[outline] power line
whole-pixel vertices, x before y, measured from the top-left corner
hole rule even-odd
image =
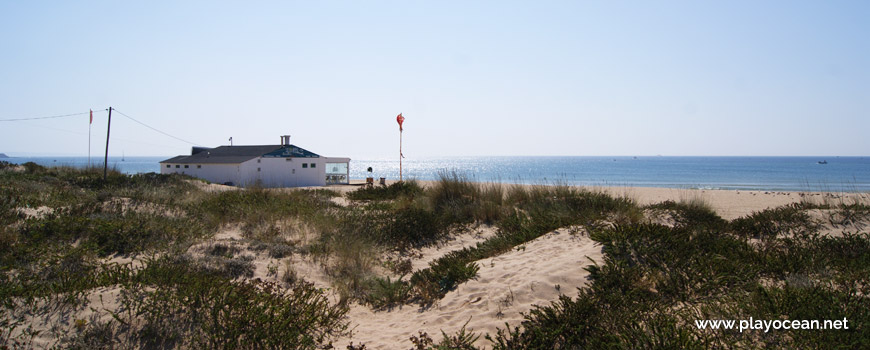
[[[30,127],[35,127],[40,128],[72,134],[86,136],[88,135],[88,133],[69,130],[51,127],[39,124],[31,123],[25,123],[19,125],[24,125]],[[159,147],[163,147],[170,148],[174,146],[172,146],[150,143],[142,141],[120,137],[114,136],[116,137],[112,137],[112,141],[117,140],[122,141],[126,143],[133,143],[152,146]]]
[[[0,122],[27,121],[46,119],[60,118],[87,115],[91,112],[74,113],[61,115],[38,117],[26,117],[18,118],[0,119]],[[172,135],[146,124],[118,110],[113,108],[114,111],[131,120],[154,131],[177,140],[196,146],[200,146],[199,144],[188,141]],[[53,128],[39,125],[34,125],[44,128],[73,133],[79,133],[71,131]],[[101,112],[105,112],[109,109],[101,109],[92,111],[96,113]]]
[[[74,116],[87,115],[91,111],[87,112],[68,114],[51,116],[39,117],[16,118],[6,119],[0,119],[0,122],[23,121],[31,120],[48,119],[59,118],[70,117]],[[98,111],[104,111],[103,109]]]
[[[21,124],[17,124],[32,127],[36,127],[45,129],[50,130],[64,132],[72,134],[81,135],[87,136],[88,134],[87,133],[58,128],[46,126],[40,124],[30,123],[25,123]]]
[[[113,108],[113,111],[122,115],[129,119],[146,127],[164,135],[172,138],[192,145],[199,146],[201,146],[199,144],[188,141],[172,135],[157,129],[142,122],[137,120],[122,112],[118,110]]]

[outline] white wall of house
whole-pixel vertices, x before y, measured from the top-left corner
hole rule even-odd
[[[161,163],[161,174],[170,174],[175,173],[188,175],[203,179],[213,183],[217,183],[221,184],[229,182],[235,184],[239,184],[241,180],[240,171],[240,164],[185,164]]]
[[[243,180],[242,185],[247,187],[259,181],[263,187],[289,187],[312,186],[321,186],[325,185],[325,167],[324,158],[295,158],[273,157],[260,157],[243,163],[241,167],[241,172]]]
[[[285,187],[324,186],[326,182],[326,163],[339,162],[349,162],[349,158],[331,158],[327,157],[309,158],[257,157],[239,164],[183,164],[161,163],[161,174],[178,173],[197,177],[215,183],[224,183],[231,182],[235,185],[245,187],[252,186],[258,183],[265,187]]]

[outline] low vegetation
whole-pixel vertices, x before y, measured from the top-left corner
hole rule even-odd
[[[727,348],[865,348],[870,346],[870,336],[866,328],[870,321],[870,286],[866,282],[870,273],[870,233],[844,232],[841,236],[820,235],[819,224],[806,215],[807,206],[795,205],[765,210],[727,223],[705,206],[667,202],[652,207],[671,212],[677,224],[672,227],[646,223],[619,225],[594,231],[592,238],[602,244],[605,255],[604,263],[589,267],[591,285],[573,298],[564,296],[550,305],[536,307],[527,314],[521,325],[508,326],[489,337],[495,349],[612,348],[677,348],[694,349]],[[852,326],[847,330],[802,330],[749,331],[698,329],[696,320],[747,320],[751,317],[757,320],[848,320]],[[854,212],[852,207],[839,207],[833,215],[844,210]]]
[[[378,186],[364,187],[352,192],[348,193],[347,197],[352,200],[393,200],[402,197],[413,197],[422,194],[423,190],[417,182],[413,180],[392,183],[388,186]]]
[[[31,348],[36,338],[52,340],[43,346],[65,348],[168,347],[191,348],[274,348],[312,349],[324,347],[346,330],[346,306],[330,304],[324,291],[300,280],[282,285],[252,278],[252,257],[231,246],[211,245],[195,256],[189,251],[193,245],[209,238],[221,225],[254,226],[278,217],[300,217],[329,210],[328,193],[307,192],[274,193],[259,189],[210,193],[202,190],[195,180],[173,175],[146,174],[129,176],[112,171],[103,183],[101,170],[44,167],[25,163],[22,170],[9,166],[0,171],[0,302],[0,348]],[[111,309],[103,310],[110,318],[75,319],[73,333],[60,329],[34,329],[39,319],[71,314],[91,306],[93,296],[108,290],[118,291]]]
[[[802,203],[765,210],[730,221],[722,219],[701,199],[669,201],[642,207],[630,199],[561,185],[527,186],[471,183],[459,173],[445,172],[427,187],[413,181],[361,188],[344,195],[331,191],[250,189],[208,192],[198,180],[176,175],[125,175],[113,170],[103,182],[101,169],[44,168],[33,163],[15,166],[0,161],[0,348],[56,347],[61,348],[262,348],[323,349],[348,332],[347,306],[354,301],[380,311],[410,305],[427,309],[461,284],[476,278],[481,268],[476,262],[510,252],[558,228],[586,232],[603,247],[604,259],[589,267],[589,287],[567,294],[551,304],[534,307],[520,324],[507,325],[494,334],[479,334],[464,327],[455,334],[442,333],[438,342],[424,332],[408,336],[414,349],[474,349],[487,338],[495,349],[637,348],[761,348],[775,346],[794,348],[869,348],[870,280],[870,208],[864,203]],[[848,319],[853,328],[840,331],[800,330],[760,332],[697,329],[694,321],[709,319]],[[416,251],[480,224],[492,225],[498,232],[472,246],[450,252],[415,271],[409,258]],[[296,271],[298,261],[315,262],[329,279],[329,288],[317,287]],[[39,328],[41,320],[64,317],[74,315],[66,326]],[[668,220],[651,221],[650,213]],[[364,349],[366,345],[351,345],[348,349]],[[236,231],[232,238],[215,238]]]

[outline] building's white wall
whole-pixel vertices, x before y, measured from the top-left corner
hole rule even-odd
[[[217,183],[221,184],[229,182],[238,185],[241,179],[240,174],[240,168],[238,164],[185,164],[178,164],[180,168],[176,168],[176,164],[172,163],[168,163],[171,167],[167,169],[167,163],[161,163],[161,174],[170,174],[175,173],[188,175],[203,179],[213,183]],[[201,168],[197,168],[198,165],[201,165]],[[183,167],[187,165],[188,169]]]
[[[325,163],[324,158],[297,158],[265,157],[253,159],[242,164],[241,171],[243,181],[240,183],[244,186],[251,186],[259,181],[262,186],[267,187],[289,187],[312,186],[321,186],[325,185]],[[307,168],[302,167],[303,163],[308,164]],[[310,167],[312,163],[317,164],[314,168]]]
[[[231,182],[237,186],[245,187],[254,185],[259,182],[262,187],[290,187],[313,186],[324,186],[326,182],[326,162],[349,162],[349,158],[329,158],[325,157],[309,158],[258,157],[239,164],[186,164],[189,168],[184,168],[184,164],[180,164],[180,168],[176,168],[174,163],[168,163],[172,167],[166,168],[167,163],[161,164],[161,174],[167,174],[176,173],[188,175],[204,179],[213,183],[224,183]],[[308,164],[307,168],[302,167],[303,163]],[[317,164],[312,168],[310,164]],[[197,169],[197,165],[202,167]]]

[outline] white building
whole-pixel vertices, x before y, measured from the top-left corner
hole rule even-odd
[[[289,143],[290,136],[281,136],[281,145],[235,146],[222,146],[214,148],[193,147],[191,154],[178,156],[160,162],[162,174],[180,173],[200,178],[210,182],[244,187],[258,184],[264,187],[282,187],[321,186],[329,184],[347,184],[349,180],[349,158],[324,157]]]

